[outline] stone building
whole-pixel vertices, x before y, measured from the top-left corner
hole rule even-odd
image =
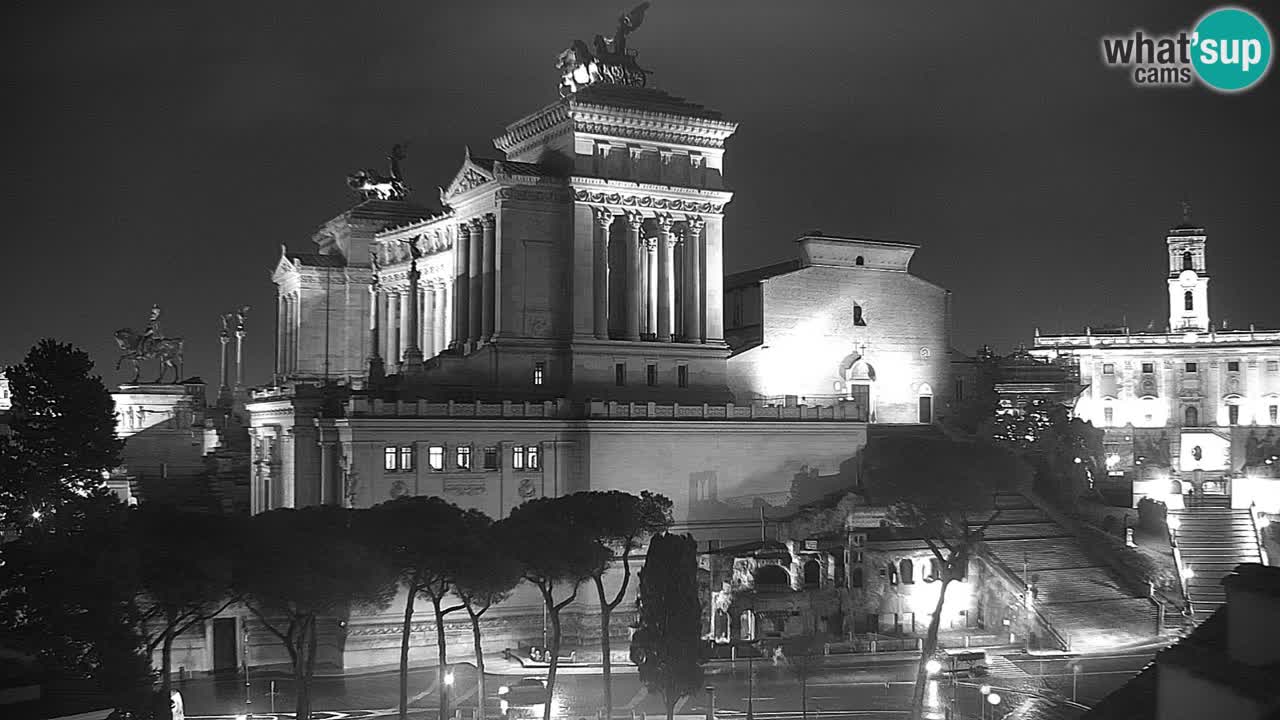
[[[1255,502],[1266,512],[1280,512],[1280,495],[1270,457],[1280,455],[1280,330],[1234,329],[1211,321],[1208,290],[1209,277],[1206,230],[1191,223],[1185,212],[1183,222],[1169,231],[1166,238],[1167,261],[1168,325],[1162,330],[1135,330],[1125,327],[1102,330],[1087,328],[1083,334],[1051,335],[1036,333],[1032,355],[1076,364],[1084,390],[1075,408],[1076,416],[1105,429],[1109,471],[1125,474],[1132,481],[1134,502],[1149,496],[1181,508],[1184,492],[1228,497],[1234,507],[1248,507]]]
[[[694,532],[700,543],[736,543],[752,538],[760,510],[795,507],[819,481],[850,484],[869,422],[928,422],[934,411],[921,400],[947,384],[947,292],[910,274],[911,244],[808,236],[800,241],[801,258],[790,270],[754,274],[756,290],[725,294],[723,218],[732,197],[722,176],[725,142],[737,128],[715,111],[646,86],[630,55],[595,57],[590,82],[575,81],[560,99],[508,126],[493,142],[503,156],[489,159],[467,150],[453,179],[442,188],[439,210],[426,210],[395,191],[366,199],[316,232],[311,253],[283,252],[274,276],[279,300],[277,382],[251,393],[252,512],[317,504],[369,507],[400,495],[436,495],[499,518],[527,499],[591,490],[655,490],[673,499],[677,531]],[[394,662],[399,645],[399,616],[395,611],[351,618],[343,628],[340,662],[349,666]],[[806,305],[829,319],[823,327],[805,329],[804,341],[831,362],[792,373],[793,385],[754,370],[767,342],[781,349]],[[496,650],[541,636],[542,610],[536,594],[522,591],[494,611],[484,638]],[[741,343],[726,330],[725,300],[751,291],[760,299],[762,340]],[[570,607],[564,626],[570,642],[599,634],[589,601]],[[278,661],[282,651],[250,639],[250,663]],[[465,620],[445,628],[470,642]],[[813,282],[825,289],[818,295],[803,289]]]

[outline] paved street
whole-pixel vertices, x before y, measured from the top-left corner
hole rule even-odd
[[[1018,655],[993,660],[993,675],[985,681],[1003,696],[996,717],[1054,720],[1078,717],[1079,712],[1038,698],[1037,694],[1059,693],[1059,697],[1072,698],[1073,663],[1081,668],[1075,683],[1076,699],[1086,704],[1096,701],[1126,681],[1152,659],[1151,650],[1076,659],[1051,658],[1041,659]],[[899,718],[910,697],[914,662],[870,663],[845,657],[837,661],[842,667],[818,667],[803,682],[808,714],[823,718]],[[751,694],[753,714],[765,720],[799,717],[802,706],[802,681],[791,668],[763,662],[754,664],[754,680],[749,682],[745,660],[732,669],[721,667],[707,677],[707,684],[716,688],[717,714],[723,717],[744,716]],[[393,671],[368,675],[315,679],[313,706],[331,720],[394,715],[398,694],[398,677]],[[188,716],[231,716],[249,711],[256,716],[272,714],[271,681],[252,677],[246,706],[244,682],[238,678],[193,680],[181,685]],[[558,717],[575,718],[593,717],[603,698],[602,680],[597,673],[561,675],[557,682],[554,711]],[[614,674],[615,713],[635,711],[651,718],[665,713],[660,698],[647,694],[634,671]],[[978,718],[982,697],[975,682],[964,679],[955,683],[944,680],[930,689],[935,708],[954,702],[965,718]],[[438,700],[435,668],[412,670],[409,684],[415,718],[435,720]],[[475,707],[476,673],[469,665],[456,665],[452,704],[466,708]],[[292,712],[293,682],[283,676],[275,677],[275,713],[282,716]],[[497,688],[519,679],[510,675],[492,675],[487,678],[489,716],[498,714]],[[683,715],[705,715],[708,700],[705,692],[681,702],[676,711]]]

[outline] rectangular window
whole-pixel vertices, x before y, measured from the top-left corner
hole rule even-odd
[[[651,387],[657,385],[657,366],[653,364],[646,365],[646,377],[647,385]]]
[[[540,469],[539,450],[538,445],[531,445],[529,446],[516,446],[513,448],[512,465],[513,469],[535,471]]]
[[[541,470],[539,445],[526,446],[526,465],[528,470]]]
[[[625,363],[615,363],[615,384],[620,387],[626,385],[626,367]]]
[[[516,470],[523,470],[525,465],[525,446],[517,446],[513,448],[512,464],[512,468]]]
[[[1185,372],[1193,374],[1198,372],[1198,364],[1194,362],[1186,362],[1185,365]]]
[[[1230,425],[1237,425],[1239,421],[1239,405],[1228,405],[1228,420]]]
[[[1268,372],[1280,372],[1280,361],[1274,360],[1268,360],[1266,363],[1266,368]]]
[[[472,447],[463,445],[456,448],[456,467],[459,469],[470,470],[472,466]]]
[[[389,446],[384,448],[384,471],[395,471],[397,468],[397,448],[394,446]]]
[[[1227,361],[1227,370],[1230,372],[1238,372],[1240,368],[1239,365],[1239,361]]]
[[[1114,364],[1110,363],[1104,363],[1102,369],[1103,375],[1114,375]]]
[[[432,471],[443,471],[445,460],[445,450],[444,446],[437,445],[428,447],[428,456],[429,466]]]
[[[541,385],[544,383],[545,367],[545,362],[535,362],[533,376],[533,385]]]
[[[1112,425],[1114,420],[1114,409],[1109,407],[1104,408],[1104,424],[1108,426]]]
[[[957,377],[954,381],[954,401],[958,403],[964,401],[964,392],[963,379]]]
[[[677,369],[678,388],[688,388],[688,365],[680,365]]]
[[[399,449],[399,462],[398,469],[401,471],[410,471],[414,469],[414,455],[412,446],[401,446]]]
[[[1154,373],[1154,363],[1150,363],[1144,362],[1141,366],[1141,372],[1145,374],[1150,374]]]
[[[484,462],[483,467],[486,470],[495,470],[499,468],[499,455],[498,448],[494,447],[485,447],[483,453]]]

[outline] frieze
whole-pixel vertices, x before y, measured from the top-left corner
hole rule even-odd
[[[496,200],[548,202],[564,202],[570,200],[570,193],[564,188],[546,188],[542,189],[524,188],[501,188],[495,194]]]
[[[648,195],[641,196],[579,190],[574,193],[575,201],[599,204],[694,213],[723,214],[724,204],[678,199],[658,198]]]
[[[449,195],[452,196],[466,192],[486,183],[490,179],[473,169],[467,169],[456,181],[450,189]]]
[[[720,149],[724,147],[724,137],[695,134],[670,130],[657,130],[647,127],[632,127],[600,122],[575,122],[575,130],[583,133],[671,144],[699,146]],[[714,135],[722,135],[724,131],[719,131]]]
[[[474,496],[486,494],[487,491],[484,480],[464,479],[445,479],[443,490],[445,495],[462,496]]]

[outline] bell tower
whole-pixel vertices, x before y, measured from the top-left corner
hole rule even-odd
[[[1206,267],[1205,247],[1206,237],[1204,229],[1191,222],[1189,203],[1183,202],[1182,222],[1171,230],[1166,239],[1169,262],[1168,286],[1169,292],[1169,327],[1171,332],[1205,331],[1210,328],[1207,288],[1209,277]]]

